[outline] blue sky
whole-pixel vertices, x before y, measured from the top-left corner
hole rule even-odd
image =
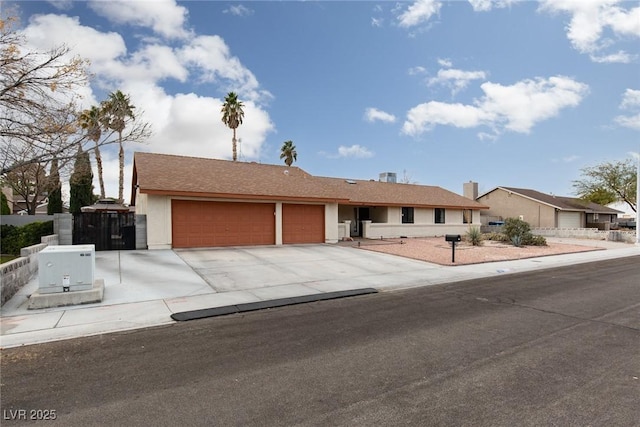
[[[127,92],[155,133],[146,145],[127,145],[126,188],[130,187],[132,154],[136,150],[226,159],[231,159],[231,132],[220,121],[220,108],[226,92],[236,91],[245,104],[245,122],[239,127],[240,160],[280,164],[279,149],[284,140],[292,140],[298,149],[298,166],[315,175],[376,180],[380,172],[394,172],[414,183],[436,185],[461,194],[463,181],[478,181],[481,193],[500,185],[527,188],[560,195],[573,195],[572,181],[580,178],[580,169],[606,161],[621,160],[640,150],[640,12],[639,2],[593,1],[434,1],[261,1],[245,2],[136,0],[132,1],[52,1],[2,2],[3,8],[16,3],[29,44],[38,50],[64,43],[91,62],[92,82],[85,98],[86,106],[99,103],[112,90]],[[105,151],[108,195],[117,195],[117,154],[113,146]]]

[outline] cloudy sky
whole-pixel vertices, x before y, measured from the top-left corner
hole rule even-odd
[[[224,94],[235,90],[245,105],[245,122],[239,127],[240,160],[280,164],[279,149],[283,142],[292,139],[298,150],[298,166],[315,175],[376,180],[380,172],[394,172],[412,182],[438,186],[461,193],[463,181],[478,181],[481,193],[500,185],[529,188],[560,195],[573,195],[572,181],[580,178],[580,169],[605,161],[621,160],[640,150],[640,7],[637,2],[606,0],[491,1],[487,0],[451,1],[257,1],[247,2],[148,0],[108,1],[59,1],[2,2],[0,7],[17,6],[28,43],[39,50],[63,43],[91,62],[92,83],[86,106],[98,103],[114,90],[126,92],[154,132],[147,144],[128,144],[125,189],[128,196],[134,150],[224,159],[231,159],[231,131],[219,120]],[[114,146],[104,152],[108,195],[117,196],[117,154]]]

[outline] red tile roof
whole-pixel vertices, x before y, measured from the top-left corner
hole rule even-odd
[[[375,181],[355,180],[312,176],[300,168],[247,162],[237,162],[222,160],[137,152],[134,156],[133,184],[138,185],[140,193],[180,196],[240,198],[326,202],[334,202],[342,204],[381,206],[443,207],[473,209],[487,209],[484,205],[439,187],[407,184],[398,184]],[[135,191],[133,191],[131,204],[135,205]]]

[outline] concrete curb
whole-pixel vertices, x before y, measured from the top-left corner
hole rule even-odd
[[[356,296],[377,293],[378,291],[373,288],[363,288],[359,289],[331,292],[270,300],[211,308],[181,312],[172,314],[171,318],[176,321],[186,321],[252,311],[298,304]]]

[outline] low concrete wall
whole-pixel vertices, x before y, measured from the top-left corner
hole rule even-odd
[[[363,221],[363,237],[371,239],[388,238],[398,238],[402,236],[411,237],[430,237],[443,236],[446,234],[456,234],[465,235],[470,228],[479,225],[473,224],[403,224],[373,223],[370,221]]]
[[[20,257],[1,265],[2,280],[0,286],[0,305],[4,305],[4,303],[13,297],[31,278],[38,270],[38,253],[49,245],[58,245],[58,235],[51,235],[49,236],[43,236],[40,244],[30,246],[21,249]]]
[[[596,228],[533,228],[531,233],[547,237],[571,238],[616,241],[631,243],[635,241],[635,232],[623,231],[611,231],[599,230]]]
[[[600,230],[597,228],[531,228],[532,234],[547,237],[568,238],[585,239],[614,241],[619,242],[634,243],[636,239],[635,231],[626,231]],[[503,226],[483,226],[481,228],[482,233],[503,232]]]

